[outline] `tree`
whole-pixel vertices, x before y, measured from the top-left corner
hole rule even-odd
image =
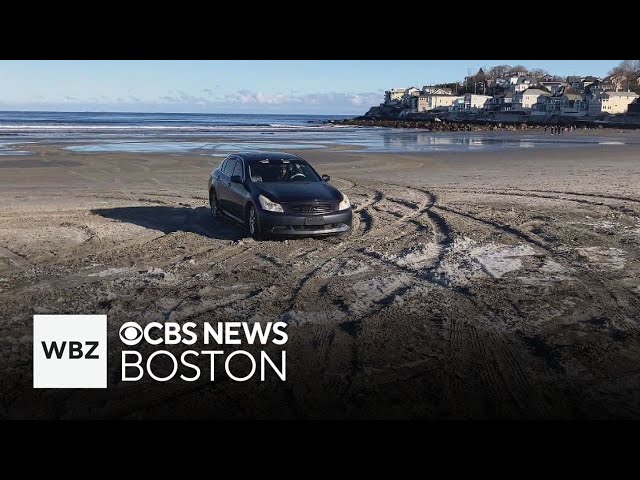
[[[530,75],[531,76],[535,78],[543,78],[544,76],[549,74],[549,72],[543,69],[539,68],[528,71]]]
[[[509,73],[514,73],[522,71],[528,73],[528,68],[522,65],[517,65],[512,67]]]
[[[508,65],[497,65],[495,66],[490,68],[487,72],[489,77],[492,78],[497,78],[501,77],[512,70],[512,67]]]
[[[640,60],[624,60],[617,66],[612,69],[609,73],[610,76],[617,75],[640,75]]]

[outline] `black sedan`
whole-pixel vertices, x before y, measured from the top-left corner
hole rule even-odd
[[[292,154],[268,152],[249,152],[230,155],[210,174],[208,185],[211,212],[214,217],[225,215],[247,226],[250,235],[256,239],[272,234],[283,235],[319,235],[345,233],[351,229],[352,219],[351,205],[348,197],[327,183],[330,178],[326,175],[321,176],[303,159]]]

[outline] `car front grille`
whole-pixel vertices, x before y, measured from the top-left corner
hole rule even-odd
[[[312,204],[288,204],[288,210],[294,213],[309,214],[325,214],[333,212],[334,208],[333,204],[327,204],[316,203]]]

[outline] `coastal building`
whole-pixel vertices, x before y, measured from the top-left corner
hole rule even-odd
[[[466,94],[462,96],[456,97],[451,107],[450,106],[450,111],[459,112],[476,112],[484,109],[485,105],[492,97],[487,95]]]
[[[581,77],[571,83],[572,88],[581,93],[584,93],[586,89],[594,83],[599,82],[598,78],[591,76],[587,76],[585,77]]]
[[[457,97],[450,94],[445,94],[436,93],[432,94],[422,94],[417,97],[417,106],[415,110],[418,112],[422,112],[431,111],[437,109],[447,109],[453,105]]]
[[[508,91],[504,93],[494,96],[487,100],[483,108],[488,111],[511,111],[514,97],[514,94]]]
[[[422,95],[452,95],[453,93],[452,89],[433,86],[423,86],[422,89]]]
[[[535,78],[523,76],[519,76],[514,84],[511,85],[511,91],[514,93],[519,93],[524,91],[537,84],[537,80]]]
[[[530,88],[514,95],[512,103],[512,110],[531,111],[534,105],[537,101],[540,96],[551,96],[550,93],[542,90],[533,88]]]
[[[559,91],[563,89],[565,85],[563,82],[557,81],[543,81],[538,84],[544,87],[553,95],[557,94]]]
[[[564,116],[579,117],[588,115],[588,102],[583,94],[576,93],[564,93],[560,109],[560,114]]]
[[[587,94],[592,97],[596,96],[606,91],[614,91],[616,90],[613,84],[604,80],[596,82],[589,86]]]
[[[628,109],[627,113],[630,115],[640,115],[640,99],[636,98],[635,100],[628,105]]]
[[[588,107],[589,103],[586,99],[584,95],[572,91],[554,95],[539,95],[536,101],[532,106],[531,115],[548,115],[579,116],[584,116],[588,114]]]
[[[414,107],[416,99],[421,93],[420,89],[413,87],[408,87],[405,91],[402,97],[402,103],[406,106],[412,108]]]
[[[600,93],[589,101],[588,115],[595,116],[602,114],[623,114],[627,112],[629,105],[637,99],[640,96],[634,92],[615,92],[609,91]]]
[[[401,102],[406,90],[405,88],[393,88],[385,92],[385,99],[384,103],[388,105]]]
[[[531,115],[549,115],[560,114],[560,110],[564,99],[562,94],[558,94],[556,95],[541,95],[537,98],[536,103],[532,105]]]
[[[519,81],[520,79],[526,77],[528,72],[524,71],[517,71],[512,73],[511,73],[508,78],[509,83],[512,85],[516,85]]]

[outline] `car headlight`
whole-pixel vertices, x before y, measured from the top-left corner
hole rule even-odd
[[[263,209],[268,211],[275,212],[283,212],[283,209],[281,205],[277,203],[270,200],[262,195],[259,195],[258,198],[260,204]]]
[[[343,199],[340,203],[338,209],[339,210],[344,210],[350,208],[351,206],[350,202],[347,196],[348,195],[343,194]]]

